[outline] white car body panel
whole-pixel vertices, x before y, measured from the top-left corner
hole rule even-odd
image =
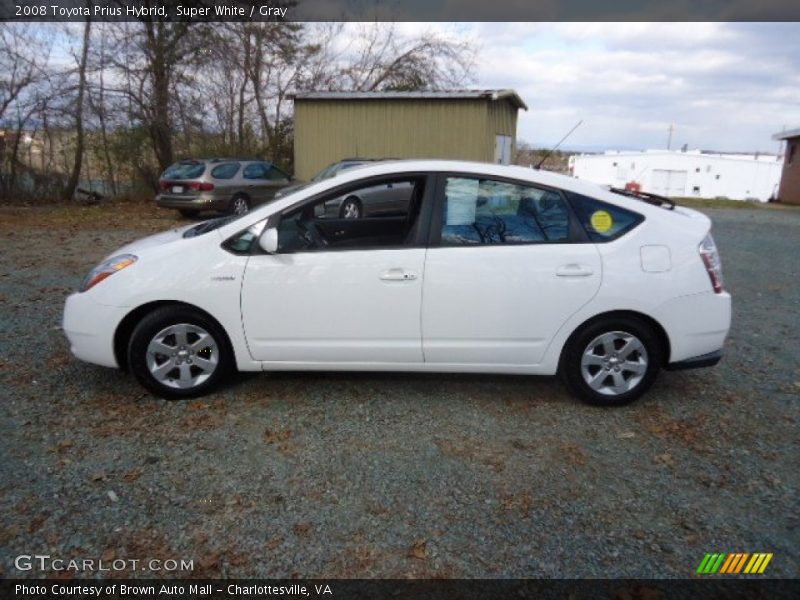
[[[680,208],[673,211],[616,195],[591,184],[559,175],[519,167],[452,161],[380,162],[341,173],[335,178],[308,185],[209,233],[184,239],[182,229],[144,238],[111,254],[134,253],[139,261],[85,292],[70,295],[65,306],[64,329],[76,357],[105,366],[118,366],[114,353],[114,333],[127,314],[152,302],[182,302],[198,307],[213,316],[228,333],[239,370],[383,370],[555,374],[566,339],[584,322],[605,312],[627,310],[649,316],[665,330],[670,344],[670,363],[702,355],[722,347],[731,320],[730,295],[714,293],[697,249],[710,227],[709,219],[696,211]],[[251,257],[234,255],[220,246],[224,240],[304,199],[349,182],[387,173],[451,172],[510,178],[583,194],[642,214],[645,222],[615,241],[598,243],[317,252]],[[558,268],[574,264],[591,273],[581,277],[558,277]],[[410,280],[384,281],[379,278],[394,268],[415,275]],[[655,262],[642,261],[652,245],[665,248],[669,261],[661,249]]]
[[[429,249],[425,267],[424,302],[422,319],[423,347],[426,363],[533,365],[540,363],[548,345],[561,323],[589,302],[600,288],[601,266],[600,256],[594,244],[539,244],[531,245],[454,247]]]
[[[241,296],[242,317],[251,355],[255,360],[272,361],[348,362],[355,363],[384,362],[412,363],[422,362],[420,318],[422,281],[425,262],[425,250],[420,248],[385,250],[358,250],[251,256],[248,263]]]

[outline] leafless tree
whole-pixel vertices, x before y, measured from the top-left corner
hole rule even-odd
[[[474,64],[474,48],[468,40],[429,31],[412,37],[401,35],[395,23],[380,22],[374,23],[358,24],[356,32],[339,70],[341,76],[336,79],[340,88],[364,91],[389,90],[405,91],[453,89],[462,86],[470,81]]]
[[[61,25],[23,24],[0,24],[0,122],[17,130],[17,135],[8,135],[0,181],[5,196],[13,187],[18,167],[30,177],[48,179],[50,188],[60,188],[65,196],[71,196],[81,177],[104,178],[111,192],[130,189],[135,182],[155,187],[158,175],[179,157],[233,154],[265,156],[291,169],[293,130],[291,93],[313,90],[437,90],[462,86],[470,81],[474,59],[472,43],[461,36],[435,32],[408,34],[402,25],[387,23],[362,24],[249,22],[243,23],[208,23],[164,22],[145,18],[140,21],[86,24],[82,30],[73,23],[59,32],[58,60],[49,60],[46,29]],[[19,162],[21,133],[26,128],[28,138],[34,129],[43,141],[41,160],[35,169]],[[155,0],[142,0],[145,6],[155,5]],[[63,61],[71,53],[75,62]]]
[[[76,97],[74,109],[74,123],[76,142],[72,169],[63,193],[64,199],[72,199],[79,182],[84,155],[84,100],[86,89],[86,71],[90,44],[91,20],[87,19],[84,26],[83,40],[77,68],[78,72],[78,79]]]

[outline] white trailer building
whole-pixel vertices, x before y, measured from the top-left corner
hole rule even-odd
[[[722,154],[703,152],[698,150],[688,151],[649,150],[642,152],[608,151],[602,154],[584,154],[572,156],[569,161],[570,172],[574,177],[613,187],[624,187],[628,184],[638,184],[643,191],[670,197],[724,198],[740,200],[756,200],[765,202],[776,195],[782,168],[782,157],[770,154]]]

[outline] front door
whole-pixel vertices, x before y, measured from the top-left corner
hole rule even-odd
[[[421,332],[421,298],[424,275],[425,249],[412,242],[415,234],[413,227],[420,205],[413,205],[413,214],[383,218],[339,219],[314,208],[343,194],[339,191],[287,211],[278,225],[279,249],[277,255],[255,254],[248,259],[241,292],[242,319],[250,353],[255,360],[281,362],[354,364],[362,368],[371,363],[422,363]],[[423,178],[409,180],[422,198]]]
[[[511,182],[465,176],[445,178],[438,229],[442,232],[439,246],[430,248],[427,255],[422,326],[424,356],[426,363],[478,365],[533,365],[541,361],[549,343],[563,323],[596,295],[601,279],[601,259],[593,243],[570,243],[570,214],[561,193]]]

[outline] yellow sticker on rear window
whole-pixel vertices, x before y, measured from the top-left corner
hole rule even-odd
[[[590,222],[593,229],[600,233],[607,233],[613,228],[613,219],[610,213],[604,210],[598,210],[591,215]]]

